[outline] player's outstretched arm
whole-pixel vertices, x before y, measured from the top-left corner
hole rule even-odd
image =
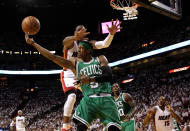
[[[29,38],[28,34],[25,34],[25,39],[27,44],[31,45],[39,51],[43,56],[52,61],[58,65],[62,67],[64,67],[72,70],[74,74],[75,73],[76,73],[75,69],[75,65],[74,62],[67,60],[60,56],[52,54],[50,51],[44,48],[38,44],[32,39],[34,38]]]
[[[113,22],[113,18],[112,20],[112,25],[110,28],[107,24],[107,27],[109,32],[108,36],[102,41],[98,41],[92,40],[91,43],[92,44],[94,49],[99,49],[106,48],[110,46],[114,36],[118,30],[119,30],[123,27],[120,27],[121,22],[119,22],[118,18],[114,24]]]
[[[63,43],[64,49],[65,50],[67,50],[73,47],[74,43],[74,41],[80,41],[87,40],[89,39],[84,37],[86,37],[86,35],[90,34],[90,32],[86,32],[86,29],[82,28],[81,30],[77,31],[76,30],[73,36],[71,36],[65,37],[65,38],[62,43]]]

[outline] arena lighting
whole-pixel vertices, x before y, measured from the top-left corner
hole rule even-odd
[[[55,54],[57,52],[55,51],[50,51],[50,53]]]
[[[20,52],[16,51],[15,50],[14,54],[20,54]]]
[[[155,50],[145,53],[131,57],[121,60],[115,62],[109,63],[109,66],[112,67],[122,64],[131,62],[137,60],[148,57],[159,54],[170,51],[176,49],[181,48],[187,46],[189,46],[190,44],[190,40],[186,41],[179,43],[169,46]],[[61,70],[49,70],[43,71],[45,70],[41,71],[21,71],[5,70],[0,70],[0,74],[17,75],[41,75],[48,74],[46,75],[51,74],[58,74],[62,72],[62,68]]]
[[[41,70],[37,71],[21,71],[7,70],[0,70],[0,74],[15,75],[45,75],[54,74],[58,74],[62,72],[64,70],[43,70],[39,71]]]
[[[10,51],[6,50],[8,51],[0,50],[0,54],[4,54],[3,53],[11,55],[13,54],[20,55],[25,54],[26,55],[31,54],[32,56],[32,54],[36,55],[41,53],[37,51]],[[57,52],[55,51],[49,51],[53,54],[54,54]]]
[[[172,45],[162,48],[155,50],[145,53],[131,57],[114,62],[110,63],[109,62],[109,66],[113,67],[118,65],[131,62],[137,60],[145,58],[156,55],[167,52],[173,50],[187,46],[189,46],[190,44],[190,40],[189,40],[187,41],[186,41]]]
[[[181,72],[182,71],[190,69],[190,66],[188,66],[184,67],[175,69],[169,70],[169,73]]]
[[[128,83],[134,80],[132,77],[131,79],[125,80],[124,80],[120,83]]]
[[[24,54],[29,54],[29,52],[25,51]]]
[[[0,53],[3,54],[4,52],[4,50],[0,50]]]

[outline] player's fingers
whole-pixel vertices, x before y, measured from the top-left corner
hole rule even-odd
[[[83,28],[80,30],[79,29],[80,34],[82,32],[85,32],[87,30]]]
[[[118,23],[119,25],[118,20],[119,19],[116,19],[116,21],[114,25],[116,26]]]
[[[118,22],[120,23],[115,26],[118,27],[122,24],[121,23],[122,22]]]
[[[90,40],[88,38],[84,38],[81,40],[85,41],[86,40]]]
[[[86,29],[82,30],[85,32],[88,30]]]
[[[86,35],[90,34],[90,32],[85,32],[84,35]]]
[[[121,30],[123,28],[121,27],[119,28],[117,28],[117,30]]]
[[[106,25],[109,30],[109,25],[106,24]]]
[[[113,24],[113,18],[112,20],[112,26]]]

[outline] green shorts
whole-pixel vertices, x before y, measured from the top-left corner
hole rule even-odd
[[[107,129],[110,126],[115,126],[121,129],[119,116],[116,105],[112,96],[100,97],[93,97],[93,98],[85,96],[80,102],[80,103],[77,108],[73,116],[73,118],[81,122],[87,126],[88,127],[89,127],[91,122],[96,119],[99,118],[101,122],[105,125],[107,125]]]
[[[136,131],[136,127],[135,120],[131,120],[126,122],[121,122],[122,130],[123,131]]]

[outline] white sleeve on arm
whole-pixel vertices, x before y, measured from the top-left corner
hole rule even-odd
[[[100,49],[109,47],[113,39],[114,35],[109,34],[105,39],[106,40],[100,41],[96,41],[94,45],[97,49]]]

